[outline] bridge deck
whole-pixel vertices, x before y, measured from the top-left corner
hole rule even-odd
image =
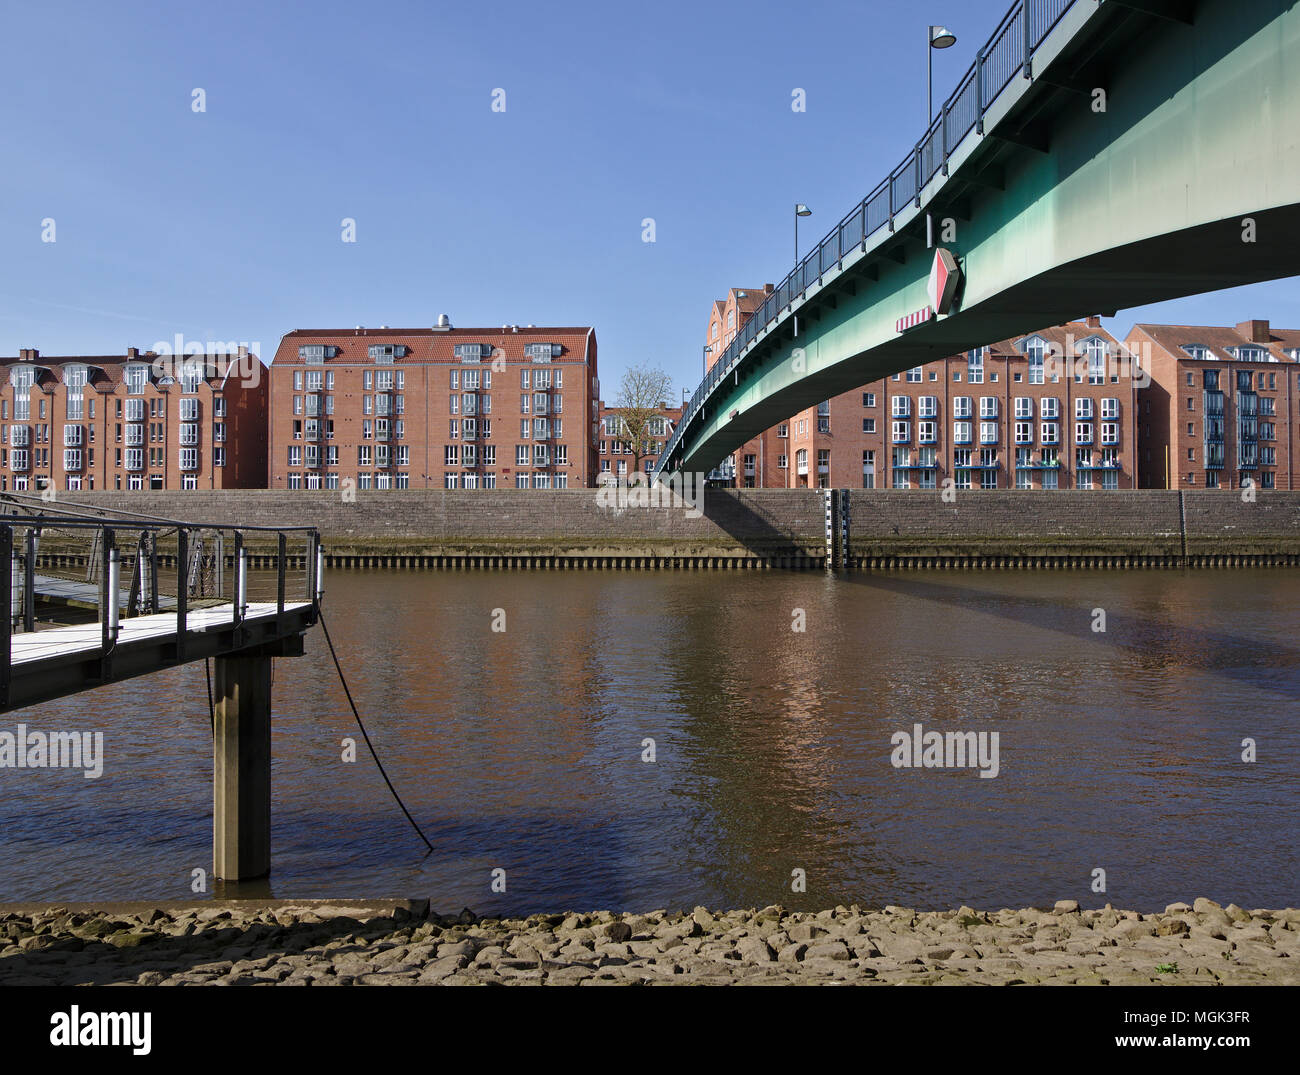
[[[98,655],[102,640],[100,625],[92,624],[57,627],[12,636],[11,665],[72,656]],[[175,638],[179,618],[175,612],[137,617],[121,620],[116,649],[121,650],[135,643]],[[230,603],[213,607],[187,611],[186,630],[191,633],[231,629],[233,608]],[[254,628],[259,620],[274,620],[277,615],[276,602],[249,603],[243,625]],[[285,612],[290,613],[311,607],[307,602],[286,603]]]

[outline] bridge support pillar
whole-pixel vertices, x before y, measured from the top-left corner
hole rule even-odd
[[[271,656],[233,656],[214,659],[214,804],[213,873],[216,878],[233,881],[265,877],[270,870]]]

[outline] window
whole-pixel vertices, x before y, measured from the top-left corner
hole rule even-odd
[[[894,443],[907,442],[911,440],[910,425],[910,421],[896,421],[892,423],[892,439]]]
[[[918,442],[922,444],[932,444],[937,442],[937,422],[932,420],[923,420],[918,422]]]
[[[1055,422],[1042,422],[1040,425],[1040,439],[1043,444],[1054,444],[1058,443],[1059,437],[1059,423]]]
[[[980,422],[980,444],[996,444],[998,441],[998,422]]]
[[[148,367],[140,364],[134,364],[126,366],[125,378],[129,395],[142,395],[148,380]]]
[[[1033,424],[1031,421],[1015,422],[1015,431],[1014,436],[1016,444],[1028,444],[1033,442]]]
[[[1014,403],[1014,414],[1017,419],[1032,419],[1034,414],[1033,399],[1028,397],[1016,397]]]
[[[968,382],[974,384],[984,383],[984,364],[985,348],[978,348],[968,352],[967,356],[968,362]]]
[[[876,423],[874,418],[864,418],[862,422],[862,429],[863,433],[874,434],[876,431]]]
[[[1213,357],[1209,349],[1206,345],[1197,343],[1182,345],[1182,350],[1191,358],[1197,360],[1207,360]]]
[[[864,392],[862,395],[862,405],[865,407],[874,407],[876,404],[875,392]]]
[[[1119,416],[1119,400],[1116,398],[1105,398],[1101,400],[1100,409],[1100,416],[1102,420],[1117,420]]]
[[[906,380],[910,383],[920,383],[922,380],[922,367],[918,366],[907,371]]]
[[[908,417],[910,413],[911,402],[910,397],[899,395],[891,397],[891,415],[896,418],[904,417]]]
[[[1075,418],[1079,420],[1091,420],[1093,416],[1093,402],[1091,398],[1085,397],[1077,397],[1075,401]]]
[[[918,416],[921,418],[934,418],[937,414],[937,396],[921,396],[918,402]]]
[[[1093,439],[1092,434],[1092,427],[1090,422],[1076,422],[1075,444],[1091,444]]]
[[[972,435],[972,423],[969,421],[958,421],[954,423],[954,433],[953,440],[955,444],[967,444],[971,443]]]
[[[1104,422],[1101,425],[1101,445],[1114,445],[1119,443],[1119,427],[1118,423]]]
[[[1023,349],[1028,361],[1028,383],[1033,384],[1044,384],[1044,361],[1046,348],[1044,340],[1039,337],[1031,337],[1024,342]]]
[[[1107,353],[1107,349],[1104,341],[1097,337],[1091,337],[1081,345],[1080,350],[1086,358],[1088,370],[1088,383],[1095,385],[1105,383],[1105,364]]]
[[[959,396],[953,398],[953,414],[955,418],[970,418],[972,415],[972,397]]]
[[[980,417],[985,419],[998,417],[998,397],[980,397]]]
[[[180,413],[179,417],[182,422],[190,422],[197,421],[199,416],[199,400],[195,398],[183,398],[179,401],[180,405]],[[144,402],[142,401],[128,401],[128,404],[132,402]]]

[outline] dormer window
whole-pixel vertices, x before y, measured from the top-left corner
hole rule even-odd
[[[323,363],[326,359],[335,357],[338,352],[337,346],[321,345],[301,345],[298,350],[299,357],[307,364],[316,364]]]
[[[473,363],[480,362],[488,350],[487,344],[477,343],[463,343],[454,345],[454,352],[456,360],[460,362]]]
[[[377,344],[368,346],[368,355],[371,360],[377,363],[392,363],[395,359],[404,357],[408,350],[404,345],[387,345]]]
[[[525,346],[526,355],[534,362],[549,362],[559,350],[558,346],[552,343],[530,343]]]
[[[1044,384],[1044,366],[1046,351],[1046,342],[1040,337],[1034,336],[1022,341],[1020,348],[1027,358],[1028,362],[1028,384]]]
[[[17,366],[11,368],[10,378],[12,386],[19,391],[29,391],[35,380],[35,370],[29,366]]]
[[[203,377],[203,365],[194,363],[188,363],[180,369],[179,374],[183,393],[188,394],[197,393],[199,384]]]
[[[149,379],[149,367],[142,364],[133,364],[126,367],[125,378],[128,394],[137,395],[143,394]]]
[[[1182,350],[1191,358],[1195,360],[1213,360],[1214,356],[1208,346],[1198,343],[1194,343],[1181,346]]]
[[[84,365],[68,365],[63,368],[63,380],[66,387],[70,392],[80,392],[88,384],[88,367]]]
[[[1268,360],[1268,353],[1264,347],[1256,346],[1240,346],[1228,349],[1237,360],[1245,362],[1263,362]]]
[[[1107,354],[1107,344],[1099,337],[1093,336],[1081,342],[1078,348],[1079,354],[1086,356],[1088,369],[1088,384],[1097,385],[1105,383],[1105,365]]]

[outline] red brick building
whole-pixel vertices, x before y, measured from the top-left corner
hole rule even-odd
[[[624,431],[621,425],[621,408],[607,406],[601,401],[598,452],[598,468],[597,483],[602,484],[626,484],[638,466],[641,473],[648,473],[657,461],[665,443],[672,434],[683,413],[683,406],[669,406],[665,400],[658,409],[658,414],[650,420],[648,434],[652,439],[650,452],[637,459],[626,443],[619,440],[619,433]]]
[[[198,355],[162,356],[130,347],[124,356],[76,356],[42,357],[37,349],[22,350],[16,358],[0,358],[5,374],[0,391],[0,489],[20,491],[256,488],[265,487],[267,455],[267,378],[259,359],[242,348],[237,356]]]
[[[761,288],[731,288],[725,298],[714,302],[711,308],[704,353],[702,375],[717,362],[748,319],[758,310],[773,289],[773,284],[766,284]],[[744,487],[783,487],[785,482],[776,469],[778,454],[782,448],[772,430],[768,430],[745,444],[709,476],[711,482]]]
[[[1137,402],[1133,369],[1122,346],[1093,318],[1045,329],[896,374],[803,411],[747,443],[735,452],[722,474],[740,487],[941,488],[946,478],[961,489],[1127,489],[1136,488]],[[713,305],[709,331],[726,345],[732,308],[740,326],[752,311],[734,303],[744,292],[733,289],[728,298]]]
[[[1300,330],[1272,329],[1268,321],[1253,320],[1226,327],[1139,324],[1133,327],[1126,342],[1148,368],[1152,383],[1139,392],[1141,453],[1139,470],[1142,488],[1239,488],[1249,479],[1260,489],[1300,489],[1295,456],[1300,414]]]
[[[358,488],[575,488],[595,485],[599,394],[596,337],[592,328],[453,328],[444,316],[436,327],[411,329],[297,330],[283,337],[270,370],[270,488],[338,488],[353,480]]]

